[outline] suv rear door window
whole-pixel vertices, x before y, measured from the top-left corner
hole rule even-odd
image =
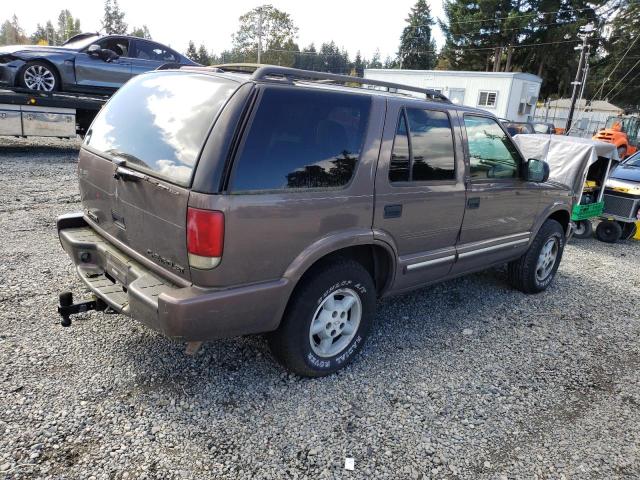
[[[107,157],[125,159],[128,167],[142,170],[185,186],[190,182],[191,174],[207,134],[218,112],[238,86],[237,82],[210,75],[180,72],[158,72],[134,77],[122,87],[99,112],[86,135],[84,146]]]
[[[367,95],[322,91],[299,88],[265,88],[236,163],[231,183],[231,191],[236,192],[293,189],[334,188],[344,186],[350,181],[362,148],[369,117],[371,98]]]
[[[517,178],[519,174],[520,155],[508,136],[495,120],[487,117],[464,115],[464,121],[466,129],[470,162],[470,174],[472,180]]]
[[[455,180],[455,160],[453,138],[450,121],[447,113],[441,111],[421,109],[407,108],[403,109],[396,134],[389,171],[389,180],[393,182]],[[407,121],[409,126],[409,136],[407,136]]]

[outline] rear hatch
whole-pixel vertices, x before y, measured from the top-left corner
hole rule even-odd
[[[200,152],[215,119],[225,103],[239,85],[236,81],[203,73],[164,71],[141,75],[131,80],[120,89],[100,112],[87,133],[80,155],[78,170],[82,203],[87,217],[92,220],[97,231],[111,236],[156,264],[186,280],[190,279],[186,241],[186,222],[190,183]]]

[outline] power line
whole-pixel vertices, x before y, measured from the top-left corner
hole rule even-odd
[[[447,25],[466,24],[471,23],[494,22],[500,20],[514,19],[518,19],[546,15],[557,15],[563,13],[580,12],[590,10],[596,10],[592,8],[588,7],[587,8],[577,9],[571,9],[554,11],[542,12],[538,12],[527,14],[523,14],[515,16],[499,17],[469,20],[463,21],[451,22],[447,22]],[[416,28],[424,26],[430,26],[436,23],[430,24],[409,25],[408,27],[412,28]]]
[[[625,57],[635,44],[639,37],[640,39],[640,34],[637,34],[633,41],[629,47],[609,74],[604,79],[602,84],[596,93],[593,97],[592,100],[600,93],[601,94],[604,90],[604,86],[621,63]]]
[[[608,91],[604,98],[607,98],[617,87],[633,70],[639,63],[640,65],[640,59],[639,59],[616,84],[613,88]]]
[[[614,95],[609,99],[611,101],[623,92],[632,84],[634,80],[640,76],[640,70],[630,81],[626,83],[622,89],[620,90]]]

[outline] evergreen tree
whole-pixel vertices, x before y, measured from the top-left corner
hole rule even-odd
[[[262,5],[246,13],[239,18],[240,24],[238,31],[233,36],[234,49],[246,56],[251,56],[257,60],[257,54],[259,39],[261,39],[262,51],[273,50],[283,50],[283,46],[293,43],[298,30],[288,13],[281,11],[270,5]]]
[[[127,25],[124,21],[125,12],[121,11],[117,0],[105,0],[104,9],[104,14],[102,24],[105,33],[110,34],[126,34],[127,30]]]
[[[194,43],[191,39],[188,44],[188,47],[185,53],[186,57],[196,62],[198,58],[198,54]]]
[[[358,50],[356,54],[355,61],[354,59],[353,66],[354,74],[361,77],[364,75],[365,63],[362,58],[360,50]]]
[[[28,40],[23,30],[20,26],[17,16],[14,14],[11,20],[6,20],[0,27],[0,45],[4,45],[25,44]]]
[[[374,55],[369,63],[368,68],[374,69],[378,69],[383,68],[383,65],[381,61],[381,57],[379,49],[376,49]]]
[[[130,33],[131,36],[135,36],[135,37],[147,39],[151,40],[153,38],[152,37],[148,28],[146,24],[141,27],[134,27]]]
[[[587,85],[588,98],[601,99],[606,100],[631,112],[640,112],[640,3],[636,0],[622,0],[619,9],[611,20],[609,33],[600,50],[596,52]]]
[[[431,37],[431,28],[435,23],[431,15],[430,8],[426,0],[418,0],[412,8],[406,21],[407,24],[404,29],[401,36],[398,57],[400,61],[401,68],[412,69],[434,69],[436,62],[436,47],[435,42]]]
[[[211,58],[204,44],[201,44],[199,48],[198,49],[195,61],[205,66],[207,66],[211,64]]]
[[[30,40],[32,44],[43,45],[48,45],[49,43],[47,37],[47,31],[45,27],[38,23],[35,32],[31,35]]]
[[[445,0],[444,6],[446,21],[439,23],[447,38],[438,61],[438,67],[456,70],[489,71],[525,71],[543,77],[541,96],[545,97],[551,94],[570,95],[572,81],[576,71],[578,55],[573,49],[579,40],[577,36],[579,27],[596,20],[596,9],[610,0]]]
[[[56,32],[56,44],[61,44],[73,36],[81,33],[80,20],[74,18],[69,10],[66,9],[61,11],[58,17],[58,28]]]

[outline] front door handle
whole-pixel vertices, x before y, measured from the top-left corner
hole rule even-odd
[[[472,197],[467,199],[467,208],[470,209],[475,209],[479,208],[480,204],[480,197]]]
[[[385,205],[384,210],[384,218],[397,218],[401,217],[402,213],[402,205],[400,204],[394,204],[392,205]]]

